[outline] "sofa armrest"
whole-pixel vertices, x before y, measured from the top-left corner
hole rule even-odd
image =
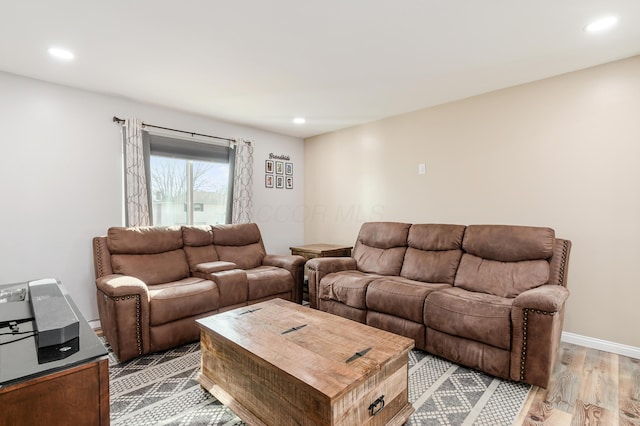
[[[546,312],[557,312],[561,310],[569,295],[569,291],[565,287],[558,285],[545,285],[526,291],[517,296],[514,300],[513,307],[524,308],[540,310]]]
[[[246,271],[241,269],[232,269],[224,271],[214,272],[206,275],[205,278],[214,282],[218,288],[220,299],[220,311],[228,310],[230,307],[234,307],[240,305],[246,305],[248,300],[248,283]]]
[[[522,381],[545,388],[549,383],[559,348],[562,331],[564,314],[564,306],[570,292],[562,285],[545,285],[523,292],[514,299],[511,312],[512,324],[511,368],[510,375],[513,380]]]
[[[262,259],[262,264],[268,266],[273,266],[283,268],[291,271],[297,268],[304,266],[305,262],[304,257],[295,255],[278,255],[268,254]]]
[[[319,303],[318,297],[319,293],[319,284],[323,277],[331,273],[356,269],[356,260],[350,257],[323,257],[321,258],[314,258],[309,260],[306,265],[308,270],[308,282],[310,307],[318,309]]]
[[[323,257],[321,258],[316,258],[310,259],[307,263],[307,267],[312,270],[322,273],[323,276],[331,273],[349,270],[356,270],[356,260],[350,257]]]
[[[116,274],[109,274],[96,279],[97,293],[97,301],[101,327],[106,338],[118,359],[122,362],[148,352],[150,348],[149,329],[149,294],[147,286],[144,282],[134,277]]]
[[[120,297],[130,295],[140,295],[143,300],[148,301],[148,288],[146,284],[138,278],[117,274],[111,274],[96,279],[97,289],[109,297]]]
[[[202,263],[195,265],[194,270],[198,272],[201,272],[205,274],[213,273],[237,269],[237,265],[232,262],[219,261],[210,262]]]
[[[277,255],[269,254],[263,257],[262,265],[278,267],[288,270],[291,274],[293,279],[294,285],[292,297],[294,302],[298,303],[302,303],[304,272],[305,259],[301,256],[295,255]]]

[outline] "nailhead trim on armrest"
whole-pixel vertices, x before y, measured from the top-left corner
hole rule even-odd
[[[536,309],[524,308],[523,311],[523,339],[520,372],[520,380],[523,381],[526,364],[527,346],[528,313],[530,312],[538,314],[553,316],[559,312],[548,312]],[[565,239],[563,245],[559,271],[560,273],[558,284],[564,286],[565,270],[567,258],[568,243]]]
[[[97,255],[96,260],[97,271],[97,276],[100,277],[104,275],[103,271],[102,258],[101,245],[99,244],[97,239],[94,239],[94,248],[96,252]]]
[[[562,256],[560,264],[560,271],[559,284],[564,286],[565,268],[566,263],[568,246],[568,242],[565,240],[563,244]]]
[[[558,312],[548,312],[536,309],[524,308],[523,311],[523,343],[521,359],[520,374],[520,380],[523,381],[526,362],[527,346],[527,338],[528,316],[528,312],[545,315],[554,316]]]
[[[110,298],[112,300],[116,302],[121,301],[128,300],[134,298],[136,299],[136,335],[138,356],[143,354],[142,348],[141,329],[141,313],[140,294],[135,295],[130,295],[115,297]],[[104,296],[105,299],[109,298],[106,293]]]

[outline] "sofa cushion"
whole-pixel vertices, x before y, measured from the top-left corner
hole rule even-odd
[[[421,320],[417,323],[403,318],[375,311],[367,311],[366,320],[366,324],[371,326],[410,338],[414,340],[415,348],[424,350],[425,346],[425,333],[426,329]]]
[[[329,274],[323,277],[319,285],[318,297],[322,300],[331,300],[339,302],[351,307],[359,309],[366,309],[366,291],[368,286],[373,280],[381,278],[380,275],[364,273],[364,272],[352,270],[353,271],[345,271]]]
[[[211,245],[213,244],[213,232],[211,226],[199,225],[194,225],[190,226],[182,226],[181,229],[182,234],[183,242],[185,246],[197,247]]]
[[[189,276],[189,269],[184,251],[181,249],[161,253],[153,254],[115,254],[111,256],[111,262],[114,273],[136,277],[148,285],[152,285],[176,281],[180,280]]]
[[[511,307],[514,300],[487,294],[474,292],[453,287],[433,292],[428,295],[424,308],[424,322],[427,327],[455,336],[462,337],[491,345],[498,348],[511,349]]]
[[[511,343],[511,308],[513,300],[492,295],[474,292],[454,287],[432,292],[427,296],[424,311],[424,323],[428,327],[453,336],[457,336],[488,344],[496,347],[509,350]]]
[[[220,260],[234,263],[241,269],[250,269],[255,268],[261,265],[263,259],[266,254],[261,244],[254,244],[243,246],[223,246],[217,245],[215,248]]]
[[[210,262],[200,263],[195,266],[194,271],[203,273],[208,274],[237,269],[237,265],[231,262],[219,261]]]
[[[400,275],[401,276],[409,279],[426,282],[432,282],[453,284],[455,276],[462,254],[462,250],[430,251],[420,250],[409,247],[406,252]]]
[[[465,365],[471,368],[483,371],[494,376],[507,379],[510,378],[510,365],[511,351],[499,348],[479,342],[440,332],[431,328],[427,327],[426,332],[426,351],[433,353],[457,363]]]
[[[357,238],[357,242],[368,246],[384,249],[396,247],[405,247],[407,243],[408,232],[411,224],[391,222],[367,222],[362,225]]]
[[[262,264],[262,260],[266,254],[259,229],[255,223],[249,223],[245,224],[219,225],[212,226],[213,234],[213,244],[220,260],[236,263],[240,269],[249,269],[258,267]]]
[[[166,252],[182,248],[183,244],[181,228],[177,227],[110,227],[107,233],[107,247],[112,254],[150,254]]]
[[[354,247],[352,257],[356,260],[358,270],[368,273],[373,273],[383,275],[390,275],[399,276],[407,245],[407,238],[410,224],[390,222],[369,222],[363,224]]]
[[[455,286],[466,290],[490,294],[502,297],[514,298],[524,291],[546,284],[549,279],[549,263],[544,260],[532,260],[516,262],[502,262],[484,259],[470,254],[465,253],[462,257],[455,279]]]
[[[236,269],[209,274],[209,279],[213,280],[218,287],[220,295],[220,305],[221,309],[231,306],[246,305],[248,298],[248,284],[246,271],[237,269]]]
[[[366,323],[366,320],[368,311],[363,309],[359,309],[349,306],[337,301],[333,300],[319,300],[319,310],[326,312],[362,323]]]
[[[185,245],[183,248],[191,272],[194,272],[199,264],[219,261],[219,258],[217,254],[213,245],[199,246],[189,246]]]
[[[366,293],[366,305],[369,310],[388,314],[422,324],[424,312],[424,303],[428,294],[436,290],[450,287],[450,284],[433,284],[410,280],[398,277],[393,277],[389,278],[382,278],[375,280],[369,284]]]
[[[505,262],[545,259],[549,259],[553,253],[555,238],[555,232],[552,228],[500,225],[468,225],[465,232],[462,245],[465,252],[482,258]]]
[[[462,253],[461,247],[465,227],[461,225],[415,224],[409,229],[408,240],[408,248],[405,255],[400,275],[408,279],[426,282],[443,283],[453,284],[456,272]]]
[[[465,230],[465,225],[435,224],[412,224],[408,233],[407,242],[408,246],[419,250],[436,251],[459,250],[462,248],[462,243]]]
[[[150,326],[158,325],[200,314],[217,310],[220,304],[218,288],[212,281],[205,280],[198,278],[192,277],[177,281],[158,285],[149,288],[149,294]]]
[[[266,297],[288,292],[292,292],[294,287],[293,276],[286,270],[281,268],[270,266],[261,266],[256,268],[246,269],[246,274],[248,286],[248,297],[249,301],[260,299]]]
[[[213,232],[213,243],[228,246],[242,246],[261,242],[262,240],[259,228],[256,223],[245,223],[241,224],[224,224],[214,225],[211,227]]]
[[[357,263],[358,270],[367,273],[372,273],[390,276],[398,276],[401,270],[404,256],[406,251],[406,247],[399,247],[387,249],[382,249],[371,247],[366,247],[362,246],[354,256]]]

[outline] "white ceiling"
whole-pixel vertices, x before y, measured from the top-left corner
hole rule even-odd
[[[640,54],[640,0],[224,0],[109,0],[0,0],[0,70],[56,83],[124,97],[299,137],[306,137]],[[619,17],[618,27],[600,34],[588,34],[582,30],[591,20],[613,14]],[[49,57],[46,50],[53,45],[65,47],[75,52],[75,60],[64,64]],[[308,122],[302,126],[291,122],[294,116],[305,116]]]

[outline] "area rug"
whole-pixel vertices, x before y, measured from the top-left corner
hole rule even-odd
[[[196,380],[200,365],[200,348],[198,342],[163,352],[140,357],[128,362],[120,363],[110,353],[110,404],[112,425],[201,425],[240,426],[244,424],[236,415],[200,387]],[[497,379],[477,371],[466,368],[417,350],[409,352],[409,400],[416,410],[406,424],[413,425],[511,425],[526,399],[531,387],[525,384]]]

